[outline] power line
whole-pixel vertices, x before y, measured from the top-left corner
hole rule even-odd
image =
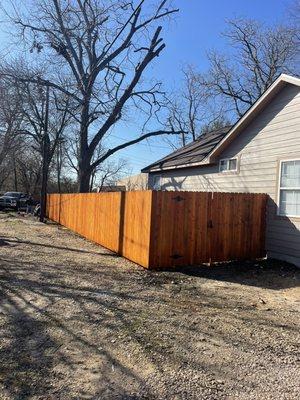
[[[137,143],[134,145],[141,145],[147,147],[152,147],[164,149],[169,150],[171,153],[172,149],[170,147],[157,145],[153,145],[149,143],[150,144],[141,143]],[[111,134],[110,136],[116,138],[125,142],[127,141],[126,139],[119,137],[115,135]]]
[[[150,163],[154,162],[152,161],[154,160],[144,159],[140,158],[133,155],[134,156],[126,155],[124,156],[126,157],[130,160],[134,160],[139,162],[145,165],[145,164]]]

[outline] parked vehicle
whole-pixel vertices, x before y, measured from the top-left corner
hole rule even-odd
[[[26,206],[27,203],[30,198],[29,196],[21,192],[7,192],[2,196],[0,198],[0,209],[8,209],[19,210],[19,208],[27,207]]]

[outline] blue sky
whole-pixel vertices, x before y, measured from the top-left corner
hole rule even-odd
[[[165,27],[162,35],[167,46],[164,52],[149,70],[148,75],[163,81],[166,88],[173,88],[180,85],[182,77],[181,72],[182,67],[187,64],[192,64],[198,69],[204,71],[208,66],[206,52],[210,49],[218,49],[224,51],[229,51],[220,33],[226,29],[226,19],[237,17],[244,17],[256,19],[267,24],[283,21],[286,17],[286,11],[289,1],[285,0],[212,0],[208,1],[200,0],[175,0],[174,4],[181,9],[175,21]],[[132,168],[133,173],[138,173],[142,167],[162,157],[170,152],[170,147],[161,139],[150,139],[149,144],[143,142],[118,153],[118,157],[128,158]],[[116,137],[126,136],[126,132],[115,132]],[[112,144],[118,143],[118,139],[114,137]]]

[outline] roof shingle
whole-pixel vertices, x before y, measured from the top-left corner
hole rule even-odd
[[[191,143],[173,152],[165,157],[146,167],[141,172],[150,172],[153,170],[159,170],[175,168],[186,167],[195,163],[198,163],[205,159],[206,157],[214,148],[224,137],[228,133],[232,126],[227,126],[204,134]]]

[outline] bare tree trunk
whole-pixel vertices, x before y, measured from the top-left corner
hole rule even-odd
[[[13,162],[14,178],[14,187],[15,191],[18,191],[18,182],[17,173],[16,166],[15,157],[13,158]]]
[[[79,159],[78,168],[78,192],[81,193],[86,193],[90,191],[90,184],[92,172],[91,165],[91,157],[89,156],[89,152],[87,147],[85,144],[85,140],[81,136],[81,142]]]
[[[78,192],[81,193],[86,193],[90,192],[90,189],[91,173],[88,165],[84,163],[82,163],[78,173]]]
[[[45,119],[44,126],[43,149],[43,155],[42,178],[41,192],[40,211],[40,222],[44,222],[46,214],[47,189],[48,178],[49,172],[49,155],[50,141],[48,133],[49,111],[49,87],[47,87],[46,98],[46,102]]]
[[[62,166],[61,153],[61,145],[59,142],[57,150],[57,179],[58,193],[61,193],[61,170]]]
[[[89,112],[89,108],[88,101],[85,101],[85,104],[83,104],[81,113],[80,130],[80,138],[79,157],[78,170],[79,168],[78,177],[78,191],[81,193],[85,193],[90,191],[90,184],[92,172],[91,165],[91,160],[92,156],[90,154],[88,142],[88,130]]]

